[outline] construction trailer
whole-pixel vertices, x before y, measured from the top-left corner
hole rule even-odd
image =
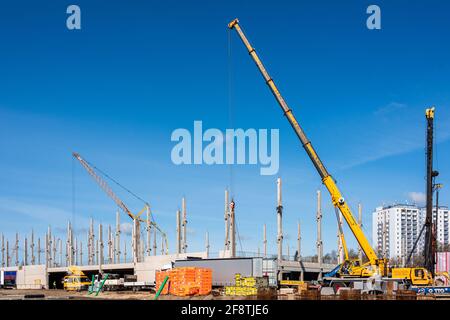
[[[276,259],[265,259],[258,257],[249,258],[226,258],[204,259],[198,259],[176,260],[173,265],[175,267],[195,267],[208,268],[212,270],[212,285],[216,287],[229,286],[233,285],[235,282],[235,275],[240,274],[245,277],[260,277],[267,276],[269,280],[269,285],[276,287],[277,285],[277,266]]]

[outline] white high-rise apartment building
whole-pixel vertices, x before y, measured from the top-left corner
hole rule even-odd
[[[425,221],[426,214],[426,210],[415,205],[400,204],[377,207],[372,216],[372,234],[373,246],[379,257],[394,258],[406,258],[411,251],[417,238],[418,238]],[[443,244],[450,244],[449,233],[449,208],[440,206],[438,211],[437,224],[437,242]],[[413,254],[421,254],[423,249],[425,232],[424,230]],[[436,221],[436,209],[434,206],[433,211],[433,220]]]

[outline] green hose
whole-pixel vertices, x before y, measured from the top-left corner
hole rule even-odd
[[[154,300],[157,300],[162,291],[166,284],[169,278],[169,276],[166,276],[163,281],[154,298]]]
[[[95,296],[98,296],[99,293],[103,287],[103,286],[109,275],[110,274],[106,273],[105,277],[100,284],[100,285],[97,291]]]
[[[95,280],[94,282],[95,277],[93,274],[92,277],[91,284],[88,291],[88,295],[92,294],[93,292],[94,284]]]

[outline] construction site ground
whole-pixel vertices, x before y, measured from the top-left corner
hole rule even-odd
[[[62,289],[40,290],[22,290],[0,289],[0,300],[97,300],[153,300],[155,295],[153,292],[143,291],[134,292],[132,291],[108,291],[102,292],[97,296],[94,294],[88,295],[87,292],[68,292]],[[281,300],[314,300],[309,297],[293,294],[273,296],[271,297],[239,296],[228,296],[220,295],[218,291],[214,291],[213,293],[205,296],[187,296],[181,297],[170,295],[161,295],[158,300],[254,300],[258,299]],[[440,300],[450,300],[450,295],[431,295],[418,295],[414,297],[396,297],[392,295],[378,295],[376,296],[362,296],[358,298],[349,300]],[[318,299],[322,300],[347,300],[337,296],[323,296]]]

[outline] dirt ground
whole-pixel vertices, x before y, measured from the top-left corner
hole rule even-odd
[[[0,300],[42,299],[52,300],[59,299],[67,300],[68,299],[80,300],[89,299],[108,299],[131,300],[150,300],[154,299],[155,294],[147,291],[140,291],[136,292],[128,291],[104,291],[95,296],[95,294],[88,295],[87,291],[79,292],[68,292],[62,289],[40,290],[29,290],[7,289],[0,289]],[[181,299],[200,300],[223,299],[224,297],[211,295],[203,296],[181,297],[162,295],[158,298],[161,300],[174,300]]]

